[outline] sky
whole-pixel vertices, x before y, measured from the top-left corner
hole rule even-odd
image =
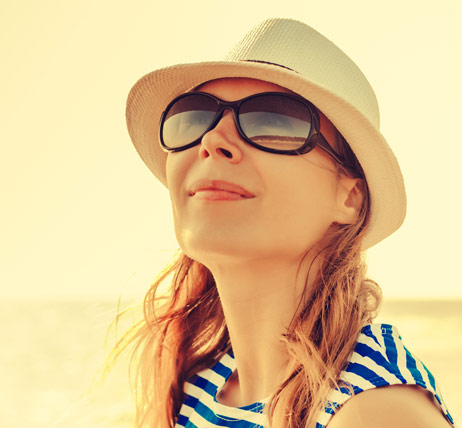
[[[176,250],[168,193],[139,158],[129,138],[125,124],[125,100],[132,85],[145,74],[157,68],[178,63],[220,59],[253,26],[267,17],[289,17],[308,23],[343,49],[362,69],[375,90],[381,110],[381,130],[400,161],[407,189],[409,214],[400,230],[368,251],[369,276],[381,284],[386,298],[462,298],[462,281],[459,274],[462,233],[460,225],[462,140],[458,127],[461,121],[462,65],[460,52],[462,4],[459,0],[424,1],[410,0],[373,1],[359,0],[312,1],[235,0],[229,3],[208,0],[163,2],[142,0],[126,1],[1,0],[0,7],[0,265],[0,295],[33,298],[142,296],[158,272]]]

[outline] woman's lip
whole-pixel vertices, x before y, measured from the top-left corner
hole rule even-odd
[[[240,194],[224,190],[210,189],[199,189],[193,196],[197,199],[214,201],[225,200],[237,200],[248,199],[248,197],[243,196]]]
[[[193,183],[189,191],[189,196],[201,196],[201,200],[208,196],[215,199],[212,200],[225,199],[235,199],[252,198],[256,196],[243,187],[236,184],[221,180],[202,179]]]

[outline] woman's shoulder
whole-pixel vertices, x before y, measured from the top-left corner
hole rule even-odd
[[[340,377],[341,381],[353,388],[355,393],[384,386],[399,385],[406,384],[419,386],[432,393],[440,404],[444,404],[442,400],[440,391],[436,380],[431,372],[420,359],[407,348],[396,327],[389,324],[369,324],[362,328],[353,351]]]
[[[328,424],[328,428],[360,428],[364,427],[385,428],[448,428],[452,426],[440,410],[438,405],[430,393],[419,386],[405,385],[394,385],[366,391],[350,399],[337,411]]]
[[[443,421],[444,425],[453,424],[453,420],[445,404],[434,376],[418,357],[413,354],[405,345],[396,327],[389,324],[371,324],[363,327],[357,339],[355,347],[339,377],[339,388],[332,391],[329,401],[322,419],[324,423],[319,426],[325,426],[331,419],[333,414],[342,414],[338,409],[345,407],[357,412],[360,407],[362,416],[367,414],[361,406],[365,406],[371,410],[371,417],[380,413],[375,407],[388,410],[390,418],[398,416],[405,422],[410,418],[415,420],[413,412],[421,406],[426,407],[429,412],[437,410],[437,414],[441,414],[445,416],[448,422]],[[401,426],[390,422],[389,426]],[[344,405],[349,401],[348,407]],[[425,410],[420,413],[425,415]]]

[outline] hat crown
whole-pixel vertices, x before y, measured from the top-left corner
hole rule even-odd
[[[247,61],[268,63],[290,69],[316,83],[347,102],[361,112],[378,130],[380,125],[378,104],[374,91],[365,76],[352,60],[332,42],[309,26],[299,21],[288,19],[268,19],[255,27],[231,50],[225,59],[231,61]],[[303,45],[303,52],[299,49]]]

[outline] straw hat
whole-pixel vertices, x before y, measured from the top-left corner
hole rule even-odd
[[[268,19],[253,29],[231,51],[223,61],[181,64],[153,71],[140,79],[130,91],[127,102],[126,115],[129,134],[140,156],[157,178],[166,186],[166,153],[161,150],[158,138],[160,117],[167,104],[175,97],[206,81],[227,77],[246,77],[268,81],[289,89],[310,101],[326,115],[346,139],[357,157],[365,173],[371,196],[370,223],[363,242],[363,249],[370,247],[394,232],[403,222],[406,209],[406,197],[403,179],[397,160],[379,130],[379,110],[374,92],[364,75],[348,56],[330,41],[310,27],[298,21],[286,19]]]

